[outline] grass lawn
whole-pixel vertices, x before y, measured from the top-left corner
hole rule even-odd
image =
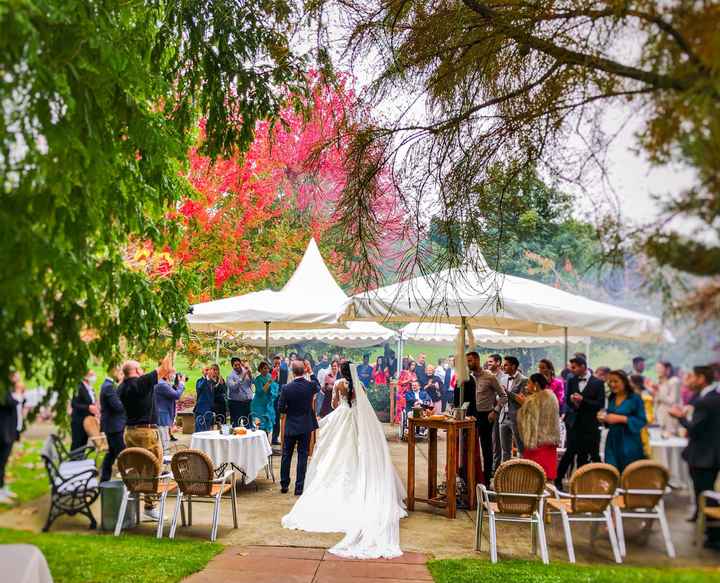
[[[490,562],[473,559],[432,560],[428,566],[436,583],[508,583],[701,583],[720,582],[720,568],[712,569],[665,569],[623,566],[593,566],[562,564],[544,565],[537,561],[522,561],[514,560],[500,562],[494,565]]]
[[[138,583],[142,582],[165,583],[174,583],[200,570],[217,554],[224,548],[221,544],[203,541],[161,540],[146,536],[125,535],[116,538],[111,535],[93,535],[44,533],[40,534],[24,531],[0,529],[0,544],[25,543],[38,546],[46,557],[55,583]]]
[[[40,440],[24,440],[14,445],[6,472],[6,481],[11,490],[19,496],[14,505],[0,504],[0,512],[39,497],[50,492],[45,468],[40,456],[40,451],[44,442]]]

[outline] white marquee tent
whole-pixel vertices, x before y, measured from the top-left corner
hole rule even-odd
[[[565,342],[564,336],[543,336],[521,335],[479,328],[472,330],[476,346],[499,349],[508,348],[534,348],[539,347],[562,346]],[[441,346],[455,345],[460,329],[456,324],[433,322],[414,322],[406,325],[400,329],[403,342],[412,342],[423,344]],[[566,339],[571,344],[585,344],[589,343],[589,337],[577,336],[571,336]]]
[[[270,346],[283,346],[310,341],[317,341],[347,348],[357,348],[375,346],[395,339],[396,332],[375,322],[355,322],[351,321],[346,323],[347,328],[335,328],[299,330],[270,330],[269,341]],[[234,339],[250,346],[265,346],[266,338],[264,331],[239,332]]]

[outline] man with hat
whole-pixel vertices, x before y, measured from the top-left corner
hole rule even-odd
[[[254,395],[253,390],[253,381],[249,367],[246,366],[238,356],[233,356],[230,360],[233,369],[226,379],[226,383],[228,390],[228,406],[233,426],[238,426],[240,423],[240,419],[244,417],[249,423],[250,419],[250,406]]]

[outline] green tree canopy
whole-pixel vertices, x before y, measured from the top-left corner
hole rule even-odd
[[[185,328],[187,290],[193,279],[180,271],[153,280],[124,262],[125,247],[130,239],[150,240],[157,249],[172,244],[174,234],[165,213],[190,191],[181,173],[200,118],[205,118],[205,150],[212,156],[248,147],[257,120],[274,116],[289,93],[303,94],[303,60],[291,54],[286,37],[292,10],[289,1],[151,0],[144,2],[115,2],[104,0],[0,0],[0,179],[2,199],[0,206],[0,262],[4,271],[0,286],[0,382],[6,383],[11,366],[20,366],[27,375],[43,375],[59,394],[58,411],[63,412],[66,399],[84,373],[90,354],[112,363],[122,351],[146,349],[164,333],[176,338]]]

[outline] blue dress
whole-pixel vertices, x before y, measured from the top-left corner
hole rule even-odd
[[[214,398],[212,384],[208,379],[202,377],[196,381],[196,404],[194,409],[195,417],[195,432],[210,430],[212,427],[212,423],[213,419],[212,412]]]
[[[265,393],[264,386],[267,381],[272,379],[269,374],[264,376],[259,375],[254,379],[255,390],[255,394],[251,403],[251,416],[253,423],[256,418],[260,420],[260,428],[267,432],[272,432],[275,419],[275,411],[274,402],[277,398],[279,394],[279,386],[276,382],[272,381],[270,386],[270,390]]]
[[[615,406],[615,395],[610,397],[607,409],[607,413],[622,415],[627,417],[627,424],[610,424],[605,447],[605,462],[614,466],[621,472],[632,462],[645,458],[641,437],[641,433],[647,422],[644,404],[640,396],[634,393],[627,397],[619,406]]]

